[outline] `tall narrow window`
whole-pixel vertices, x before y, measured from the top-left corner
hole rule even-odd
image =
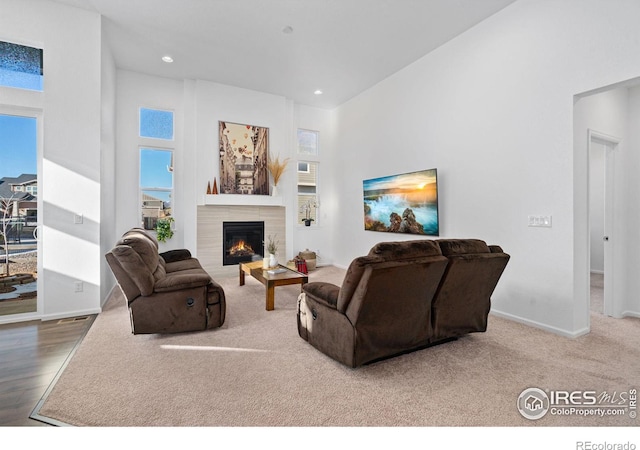
[[[0,85],[9,87],[41,91],[43,90],[43,50],[41,49],[0,41]]]
[[[38,261],[42,256],[39,252],[37,240],[38,210],[37,188],[38,182],[38,141],[37,136],[38,118],[0,114],[0,280],[4,277],[8,280],[4,285],[0,284],[0,316],[24,313],[32,313],[37,311],[38,272]],[[12,277],[17,281],[12,283]]]
[[[139,177],[140,185],[141,219],[143,228],[149,230],[155,230],[159,219],[173,217],[174,205],[174,162],[173,149],[166,145],[174,139],[174,115],[172,111],[144,108],[140,108],[139,121],[139,133],[141,145],[140,152]],[[163,140],[156,145],[163,148],[147,147],[152,140]]]
[[[173,183],[173,152],[168,150],[145,148],[140,149],[140,182],[142,222],[144,229],[151,230],[155,230],[158,219],[172,217]]]
[[[319,179],[318,174],[319,167],[318,156],[318,151],[319,135],[317,131],[298,129],[297,134],[298,148],[297,181],[298,213],[298,223],[308,226],[314,224],[318,225],[318,209],[319,205],[318,188],[318,183]]]

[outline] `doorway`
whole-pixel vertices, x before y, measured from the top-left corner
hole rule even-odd
[[[0,316],[38,313],[38,270],[39,256],[37,234],[39,217],[38,210],[38,117],[28,115],[0,114],[0,199]]]
[[[612,245],[615,215],[614,210],[614,163],[617,147],[620,141],[618,138],[590,129],[588,140],[589,182],[589,236],[590,244],[589,248],[590,278],[590,311],[611,316],[613,312],[614,295],[612,279],[614,267],[613,249]]]

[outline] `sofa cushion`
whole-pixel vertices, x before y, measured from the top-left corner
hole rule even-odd
[[[123,233],[123,237],[125,237],[130,234],[139,234],[145,236],[149,241],[153,243],[157,250],[159,247],[159,245],[157,240],[154,234],[150,232],[149,231],[139,227],[135,227],[128,230],[124,235]]]
[[[324,282],[311,282],[303,285],[303,291],[308,295],[314,298],[316,301],[321,302],[335,309],[336,307],[340,288],[332,283]]]
[[[166,262],[166,270],[167,274],[188,270],[197,269],[201,271],[203,270],[199,261],[195,258],[189,258],[189,259],[172,262]]]
[[[167,276],[155,283],[155,292],[166,292],[186,289],[203,286],[207,286],[211,282],[211,278],[206,272],[193,270],[194,271],[183,271],[167,274]]]
[[[385,260],[401,260],[410,259],[427,256],[439,256],[442,254],[440,249],[434,241],[430,240],[412,240],[414,241],[392,242],[382,242],[375,245],[370,251],[368,256],[377,256]]]
[[[443,239],[436,241],[440,248],[443,255],[447,256],[467,254],[492,253],[485,241],[477,239]]]
[[[166,277],[166,270],[164,260],[161,258],[159,258],[159,262],[153,274],[155,282]]]
[[[111,250],[113,254],[122,268],[136,285],[140,291],[141,295],[146,296],[153,294],[155,280],[153,273],[143,261],[139,253],[128,245],[117,245]]]
[[[358,257],[353,260],[349,266],[346,273],[338,295],[337,304],[337,308],[342,312],[344,312],[355,291],[356,290],[364,272],[366,265],[366,263],[371,257]]]
[[[146,233],[136,230],[132,230],[128,232],[117,242],[116,246],[124,245],[128,246],[136,252],[140,257],[144,265],[148,268],[151,273],[154,273],[158,264],[158,250],[154,242]]]
[[[170,263],[187,259],[190,259],[192,256],[191,252],[187,249],[178,249],[174,250],[170,250],[159,254],[166,263]]]

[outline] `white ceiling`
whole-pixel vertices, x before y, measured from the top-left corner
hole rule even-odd
[[[406,66],[515,1],[511,0],[75,0],[51,0],[56,2],[97,12],[103,16],[105,33],[116,62],[117,67],[171,78],[207,80],[283,96],[302,104],[332,109]],[[167,54],[175,58],[172,64],[162,63],[161,57]],[[294,30],[288,34],[282,31],[287,25]],[[322,89],[323,95],[314,95],[315,89]]]

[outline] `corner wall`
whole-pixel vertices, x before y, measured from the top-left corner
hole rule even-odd
[[[580,272],[589,265],[584,247],[587,237],[579,222],[585,211],[574,209],[574,189],[580,189],[586,176],[574,163],[573,130],[573,99],[576,94],[640,75],[640,30],[637,26],[640,4],[633,1],[608,2],[601,0],[550,2],[520,0],[337,109],[335,157],[341,157],[333,179],[341,196],[339,207],[340,226],[348,232],[335,234],[336,264],[345,265],[381,240],[412,238],[362,230],[362,179],[438,167],[440,196],[441,237],[476,237],[501,246],[512,258],[494,294],[492,312],[570,337],[588,332],[588,316],[582,305]],[[528,228],[527,215],[552,215],[552,228]]]
[[[75,8],[34,0],[0,0],[0,38],[28,45],[41,46],[44,50],[44,93],[35,93],[3,88],[0,102],[8,104],[40,109],[43,113],[43,152],[39,181],[39,196],[43,204],[40,230],[42,271],[39,275],[39,310],[36,318],[47,320],[100,312],[102,250],[100,246],[101,214],[100,156],[101,152],[101,24],[99,15]],[[83,292],[74,292],[75,281],[83,281]],[[83,224],[74,224],[74,214],[83,214]]]

